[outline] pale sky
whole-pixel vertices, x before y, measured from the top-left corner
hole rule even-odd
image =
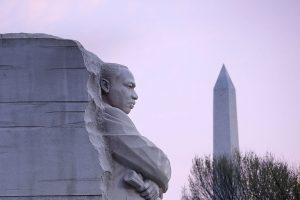
[[[164,199],[169,200],[180,199],[182,187],[186,184],[193,157],[212,154],[213,128],[212,113],[213,87],[223,63],[225,64],[237,91],[237,103],[240,149],[244,151],[253,151],[261,155],[268,151],[294,165],[300,165],[300,4],[299,0],[229,0],[225,1],[199,0],[167,0],[163,1],[155,0],[148,1],[130,0],[0,0],[0,33],[20,32],[43,33],[80,41],[86,49],[95,53],[102,61],[119,63],[128,66],[135,75],[139,100],[130,115],[140,132],[164,150],[170,159],[172,167],[172,176],[169,189]]]

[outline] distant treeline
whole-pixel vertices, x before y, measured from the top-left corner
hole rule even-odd
[[[261,157],[252,152],[243,154],[237,153],[231,158],[221,157],[217,159],[213,159],[208,156],[202,157],[195,157],[192,164],[191,174],[188,179],[188,186],[183,188],[182,196],[182,200],[300,200],[300,168],[290,167],[287,162],[276,160],[273,155],[269,154]]]

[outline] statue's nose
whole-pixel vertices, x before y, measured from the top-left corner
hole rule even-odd
[[[134,91],[133,90],[132,98],[135,100],[139,99],[138,98],[138,96],[136,92]]]

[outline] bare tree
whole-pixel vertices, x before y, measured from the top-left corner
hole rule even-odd
[[[238,153],[231,159],[224,157],[213,159],[207,156],[202,158],[200,157],[195,157],[193,161],[191,172],[188,180],[189,184],[188,187],[183,187],[182,200],[278,200],[300,200],[300,168],[296,169],[289,166],[286,162],[275,160],[273,156],[270,153],[263,157],[260,157],[251,152],[242,155]]]

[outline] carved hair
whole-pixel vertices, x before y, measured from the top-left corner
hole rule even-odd
[[[102,63],[101,67],[100,80],[104,78],[111,82],[120,76],[121,72],[121,69],[128,69],[128,67],[119,64],[113,63]]]

